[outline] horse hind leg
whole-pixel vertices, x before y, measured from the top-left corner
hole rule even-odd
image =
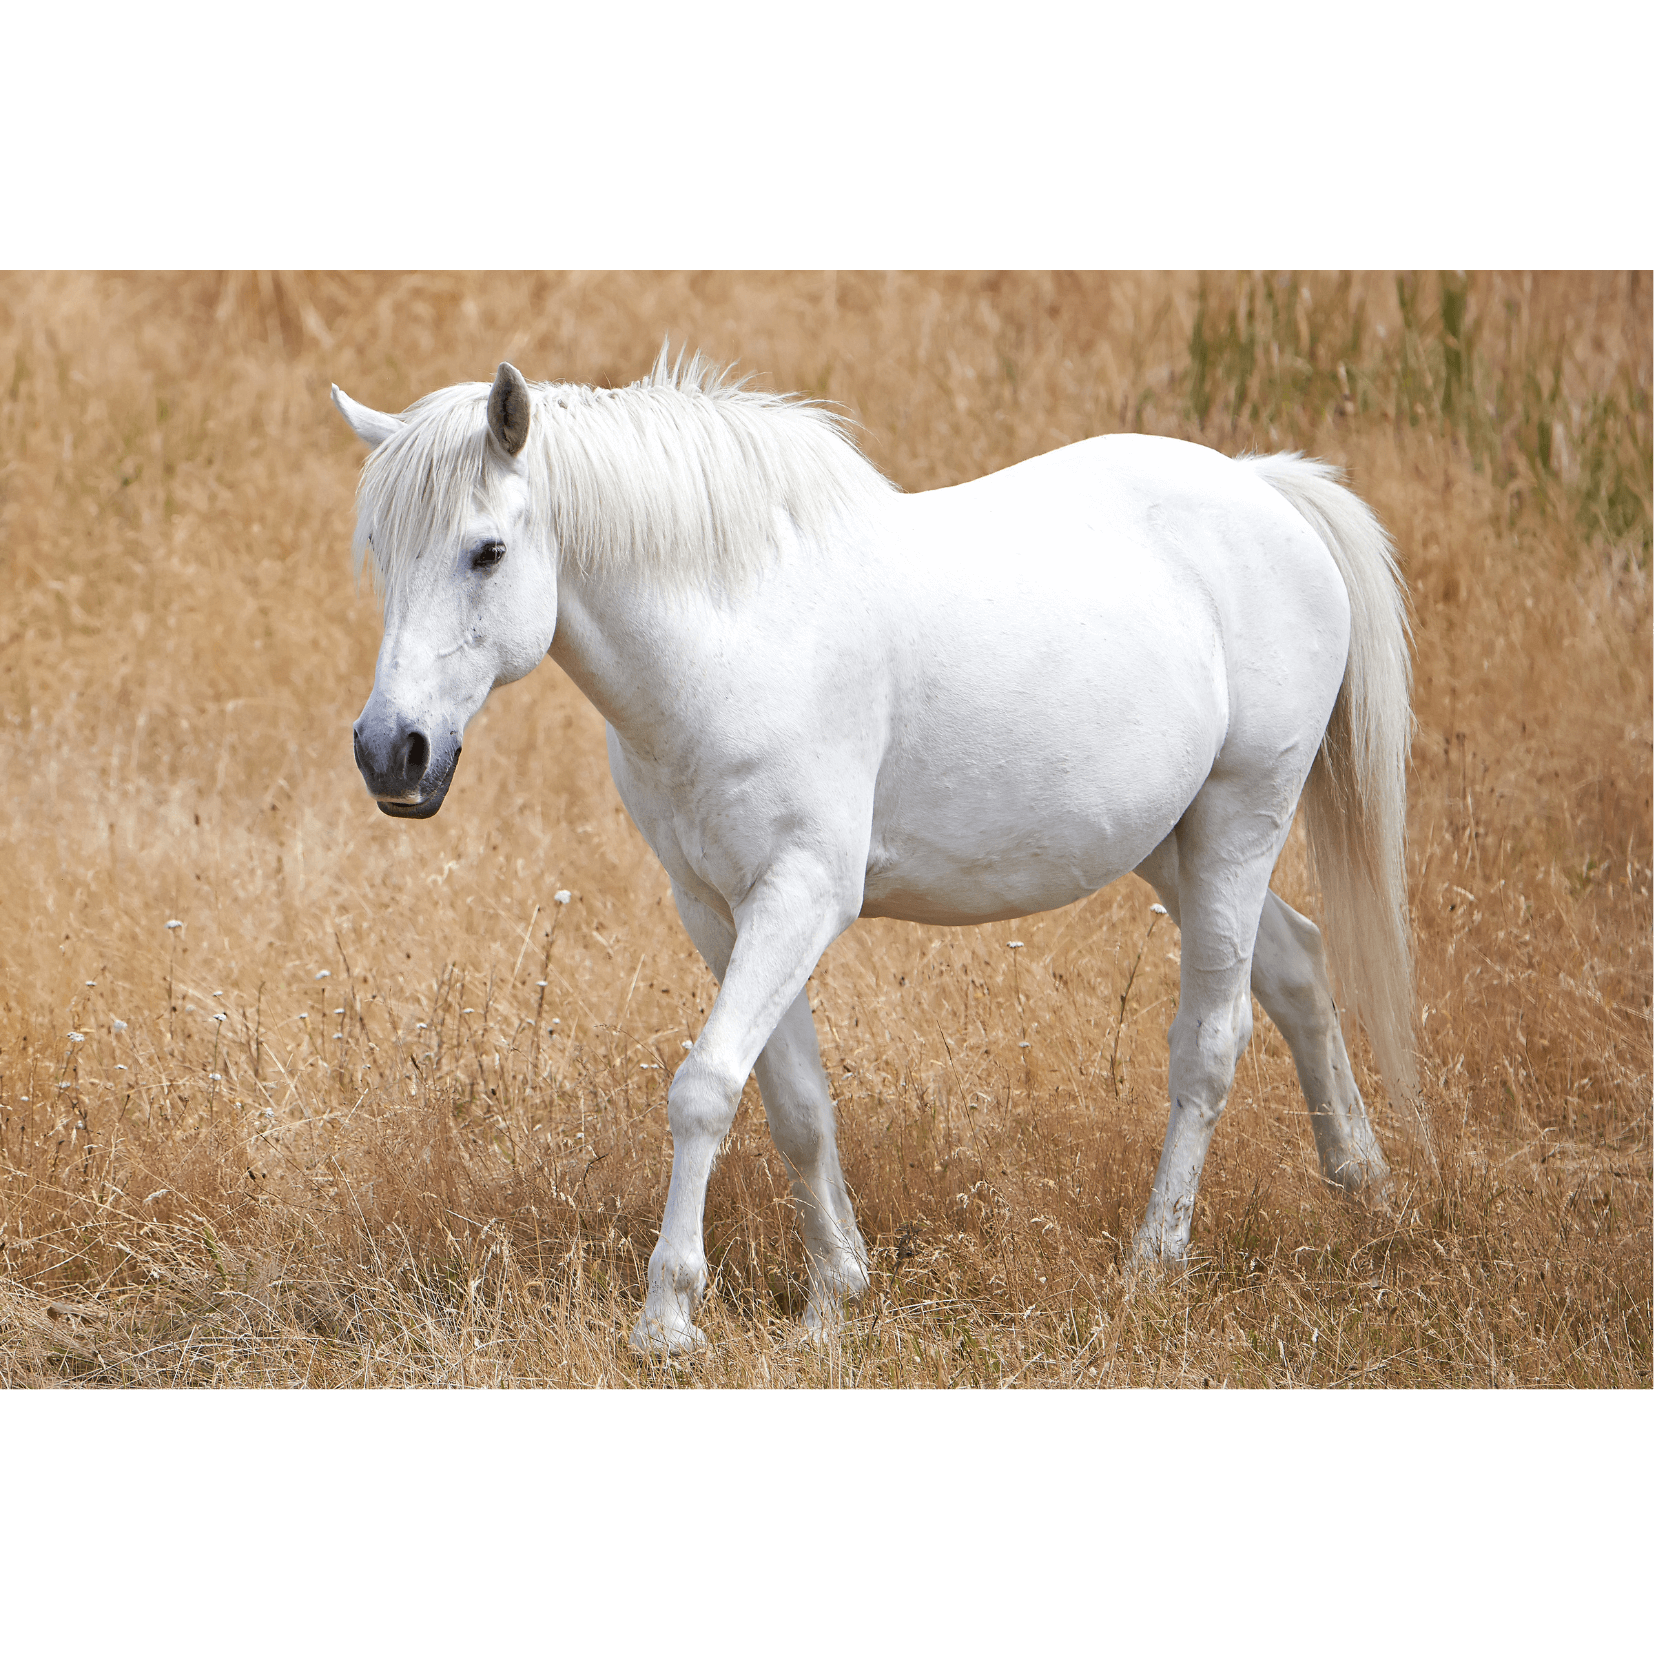
[[[1236,1067],[1252,1032],[1251,988],[1254,950],[1270,876],[1292,820],[1289,808],[1280,820],[1281,790],[1267,778],[1232,774],[1210,778],[1175,830],[1137,870],[1155,887],[1182,933],[1179,1003],[1169,1034],[1169,1115],[1167,1132],[1144,1221],[1135,1239],[1134,1254],[1138,1261],[1177,1261],[1185,1255],[1205,1156],[1229,1095]]]
[[[1351,1192],[1378,1186],[1389,1172],[1354,1079],[1331,990],[1320,933],[1316,926],[1270,891],[1262,912],[1253,959],[1251,987],[1260,1004],[1288,1041],[1306,1100],[1322,1173],[1331,1182]]]
[[[824,1073],[806,989],[794,999],[754,1066],[773,1139],[786,1162],[803,1229],[809,1282],[805,1324],[813,1337],[824,1337],[841,1324],[843,1301],[862,1295],[869,1283],[867,1247],[859,1231],[843,1177],[837,1150],[834,1107]]]
[[[1266,888],[1257,926],[1250,968],[1250,990],[1288,1042],[1306,1100],[1323,1176],[1349,1192],[1375,1189],[1389,1173],[1351,1069],[1331,991],[1320,933],[1314,925]],[[1220,1038],[1208,1040],[1203,1058],[1200,1039],[1173,1023],[1172,1117],[1149,1217],[1138,1237],[1138,1256],[1181,1256],[1204,1150],[1197,1140],[1203,1124],[1207,1143],[1224,1104],[1209,1101],[1224,1070]],[[1153,886],[1175,922],[1182,926],[1185,883],[1178,834],[1171,835],[1136,871]],[[1251,1029],[1251,1016],[1234,1005],[1227,1020],[1237,1062]],[[1192,1114],[1187,1094],[1181,1111],[1177,1105],[1180,1078],[1194,1099]],[[1175,1184],[1186,1191],[1188,1208],[1179,1212]],[[1179,1017],[1190,1000],[1186,989],[1180,996]],[[1181,1064],[1176,1058],[1180,1040],[1185,1049]]]

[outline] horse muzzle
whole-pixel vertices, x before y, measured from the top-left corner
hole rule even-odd
[[[443,804],[462,749],[456,737],[435,746],[428,732],[399,720],[390,729],[372,728],[366,715],[353,727],[353,747],[357,766],[369,791],[383,813],[398,818],[423,819],[434,815]]]

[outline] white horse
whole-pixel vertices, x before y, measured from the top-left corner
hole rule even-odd
[[[1387,1174],[1346,1054],[1319,930],[1268,889],[1302,793],[1340,987],[1358,1006],[1393,1098],[1413,1090],[1410,954],[1402,851],[1410,673],[1404,593],[1383,529],[1329,467],[1291,455],[1232,459],[1191,443],[1126,434],[1086,440],[961,486],[904,496],[875,471],[820,405],[746,390],[663,354],[650,376],[621,391],[525,382],[515,368],[430,394],[397,417],[332,394],[348,424],[371,446],[358,492],[357,559],[370,549],[385,615],[373,689],[353,732],[360,773],[387,814],[429,817],[446,796],[466,726],[494,687],[521,678],[549,652],[605,717],[612,777],[631,817],[665,866],[684,926],[721,985],[712,1012],[669,1086],[672,1178],[634,1346],[678,1350],[703,1341],[692,1319],[707,1282],[702,1218],[710,1171],[753,1069],[801,1214],[810,1271],[807,1325],[819,1333],[868,1282],[867,1255],[839,1167],[833,1111],[805,989],[822,951],[861,914],[961,926],[1055,909],[1136,870],[1182,928],[1180,1004],[1170,1030],[1170,1123],[1134,1256],[1169,1261],[1184,1255],[1201,1168],[1251,1027],[1253,993],[1291,1045],[1325,1176],[1353,1190]]]

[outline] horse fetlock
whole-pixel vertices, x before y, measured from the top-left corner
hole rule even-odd
[[[1141,1270],[1157,1271],[1184,1262],[1189,1238],[1187,1221],[1182,1225],[1181,1232],[1174,1226],[1146,1222],[1136,1234],[1127,1266],[1127,1273],[1135,1273]]]
[[[704,1342],[704,1336],[693,1325],[693,1316],[706,1291],[708,1277],[703,1254],[690,1255],[662,1237],[651,1256],[648,1272],[649,1285],[644,1309],[632,1337],[633,1348],[689,1348]]]
[[[819,1342],[842,1331],[845,1304],[863,1296],[870,1284],[870,1276],[864,1263],[852,1255],[846,1254],[821,1265],[812,1260],[810,1271],[810,1289],[804,1315],[805,1329]]]
[[[811,1299],[828,1298],[840,1301],[859,1297],[867,1291],[871,1279],[864,1249],[857,1251],[845,1245],[810,1255],[808,1262]]]
[[[667,1295],[688,1301],[691,1307],[698,1305],[706,1290],[708,1279],[704,1256],[698,1250],[693,1253],[669,1242],[663,1236],[651,1256],[648,1272],[650,1301]]]

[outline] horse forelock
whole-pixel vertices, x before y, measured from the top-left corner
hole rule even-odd
[[[358,575],[371,552],[370,568],[376,589],[384,596],[400,588],[429,545],[453,543],[485,486],[488,469],[486,401],[490,386],[484,382],[454,385],[420,399],[404,413],[402,427],[371,452],[363,467],[357,492],[357,522],[353,545]]]
[[[559,383],[531,384],[533,422],[520,460],[529,488],[532,532],[538,542],[555,544],[560,562],[588,576],[640,574],[671,585],[738,585],[760,569],[774,548],[779,512],[807,539],[868,510],[893,486],[858,453],[840,416],[816,402],[751,390],[699,356],[669,363],[664,351],[648,376],[620,390]],[[370,454],[361,473],[355,546],[358,573],[370,553],[374,584],[383,596],[400,590],[430,545],[453,545],[479,503],[487,506],[508,463],[494,451],[487,430],[488,383],[472,382],[437,390],[407,409],[400,429]]]

